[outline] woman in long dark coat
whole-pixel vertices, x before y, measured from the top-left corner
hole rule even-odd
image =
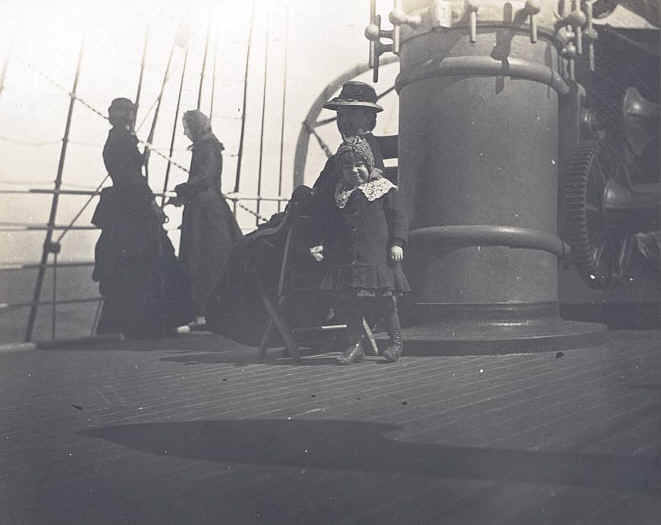
[[[185,267],[191,282],[194,308],[198,324],[204,324],[207,304],[211,293],[221,279],[234,245],[241,238],[242,233],[230,208],[221,193],[222,155],[223,146],[212,132],[209,118],[198,110],[186,111],[183,117],[184,134],[192,141],[192,160],[188,181],[176,187],[178,201],[185,205],[183,215],[179,256]]]
[[[152,193],[142,173],[143,157],[137,147],[137,139],[131,131],[136,109],[129,99],[121,98],[112,101],[109,111],[109,119],[112,125],[103,150],[103,160],[114,185],[102,191],[92,222],[102,230],[95,249],[95,263],[93,279],[99,282],[100,292],[105,300],[96,333],[122,333],[129,336],[140,337],[164,335],[179,325],[188,322],[192,317],[189,284],[174,254],[174,250],[162,226],[165,217],[156,204]]]

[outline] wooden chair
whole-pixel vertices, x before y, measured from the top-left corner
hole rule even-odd
[[[296,239],[296,233],[300,226],[308,217],[289,212],[279,226],[278,230],[282,229],[286,232],[282,257],[280,262],[278,283],[275,298],[269,297],[263,282],[256,276],[257,285],[261,299],[268,316],[268,321],[259,346],[259,359],[264,361],[273,329],[277,331],[285,345],[287,353],[297,361],[300,360],[300,340],[311,335],[328,334],[347,329],[346,324],[325,322],[321,319],[319,324],[311,326],[292,326],[287,318],[286,312],[288,301],[295,295],[304,293],[315,294],[321,294],[318,287],[300,286],[292,280],[294,246]],[[363,318],[363,343],[369,353],[378,354],[378,348],[369,324]]]

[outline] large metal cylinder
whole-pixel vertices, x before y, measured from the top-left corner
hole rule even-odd
[[[569,92],[567,83],[558,72],[560,60],[549,34],[542,32],[534,44],[527,29],[513,24],[507,3],[484,0],[492,15],[503,19],[479,25],[473,43],[466,23],[448,20],[448,27],[417,28],[403,33],[400,56],[401,70],[396,83],[400,98],[399,149],[399,181],[410,214],[411,238],[406,271],[416,293],[415,322],[468,323],[483,328],[490,324],[495,330],[518,325],[531,335],[535,331],[548,333],[549,327],[558,325],[558,257],[562,252],[548,247],[563,244],[557,236],[558,144],[559,97]],[[410,13],[433,5],[437,3],[411,0],[403,6]]]

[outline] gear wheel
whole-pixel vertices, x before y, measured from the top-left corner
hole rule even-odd
[[[587,141],[577,147],[568,162],[564,192],[567,210],[567,229],[568,241],[571,246],[575,266],[583,279],[592,289],[605,289],[615,284],[615,277],[622,240],[607,224],[602,206],[604,191],[607,182],[612,175],[605,170],[613,167],[613,159],[604,159],[606,152],[598,141]]]

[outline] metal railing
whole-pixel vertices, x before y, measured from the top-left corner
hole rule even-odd
[[[20,61],[27,69],[56,88],[69,99],[68,109],[63,138],[52,143],[61,143],[57,173],[53,189],[35,188],[0,190],[0,194],[45,194],[52,195],[48,222],[44,224],[20,222],[0,222],[0,232],[46,231],[42,249],[41,260],[37,263],[0,263],[0,271],[34,269],[38,271],[32,300],[24,303],[0,303],[0,313],[15,308],[30,308],[25,338],[26,343],[32,338],[38,307],[44,305],[52,305],[52,337],[55,338],[56,308],[58,304],[68,304],[96,302],[101,306],[102,297],[57,300],[57,269],[61,267],[90,266],[95,263],[88,261],[58,263],[62,237],[70,231],[98,229],[94,226],[80,226],[75,224],[92,200],[100,193],[107,176],[99,184],[95,190],[81,190],[63,189],[63,170],[70,137],[70,131],[73,112],[76,102],[103,119],[108,121],[108,116],[78,95],[77,90],[84,48],[84,40],[80,46],[72,88],[64,86],[26,60]],[[261,221],[267,220],[259,214],[261,202],[276,202],[278,213],[282,204],[290,199],[283,197],[266,197],[261,194],[261,183],[258,188],[258,196],[246,195],[238,193],[242,159],[247,99],[246,99],[254,14],[254,1],[247,47],[243,103],[241,109],[241,133],[239,151],[231,155],[237,157],[237,169],[234,193],[223,195],[231,204],[236,219],[238,208],[255,217],[255,223],[258,227]],[[171,165],[188,174],[188,169],[175,161],[172,157],[174,144],[172,139],[168,156],[153,145],[155,127],[165,87],[170,75],[170,63],[177,47],[183,47],[187,57],[189,50],[189,38],[179,38],[186,32],[184,26],[180,26],[175,34],[159,93],[135,132],[139,130],[153,110],[152,125],[147,140],[136,139],[146,150],[145,177],[148,178],[148,154],[153,153],[168,162],[168,170]],[[55,224],[60,195],[87,196],[86,202],[67,225]],[[146,27],[136,98],[136,109],[139,104],[150,29]],[[41,301],[41,294],[45,271],[50,268],[53,273],[53,292],[51,301]],[[209,25],[205,43],[204,58],[199,83],[197,108],[200,109],[201,95],[204,83],[206,60],[211,30]],[[167,192],[167,173],[166,182],[162,193],[154,195],[162,198],[162,205],[166,197],[174,196],[174,192]],[[281,143],[278,193],[282,193],[282,147]],[[283,107],[281,139],[284,143],[284,111]],[[243,201],[255,202],[255,210],[245,205]],[[181,72],[181,82],[183,83],[185,72],[185,64]],[[287,76],[286,68],[283,81],[286,87]],[[213,90],[212,86],[211,107],[213,111]],[[60,231],[59,235],[54,239],[54,231]],[[260,180],[261,176],[261,154],[260,150]],[[6,137],[0,137],[6,140],[17,141]],[[260,140],[263,141],[263,125]]]
[[[29,307],[34,313],[32,317],[36,318],[37,310],[40,306],[52,306],[51,331],[51,338],[55,340],[56,330],[56,310],[58,305],[75,304],[98,303],[97,310],[90,333],[94,332],[103,297],[84,297],[64,299],[57,299],[58,291],[56,273],[58,268],[89,267],[94,266],[94,261],[78,261],[58,262],[57,257],[59,250],[58,246],[53,262],[25,263],[0,262],[0,272],[27,270],[36,269],[42,273],[50,268],[53,272],[53,291],[51,300],[43,300],[39,297],[30,301],[12,303],[8,302],[0,302],[0,315],[10,311]],[[72,223],[65,225],[44,223],[0,222],[0,232],[47,231],[47,239],[52,239],[53,233],[58,230],[64,233],[70,231],[99,230],[97,226],[90,226],[76,225]],[[29,188],[25,189],[0,190],[0,194],[39,194],[88,196],[94,198],[100,194],[101,190],[72,190]],[[288,201],[289,197],[277,196],[268,196],[233,193],[225,196],[227,200],[232,201],[235,219],[237,214],[237,206],[241,201],[252,202],[275,202],[279,205]],[[34,329],[34,318],[32,324],[28,325],[25,337],[26,342],[31,341]],[[175,196],[172,191],[154,196]]]

